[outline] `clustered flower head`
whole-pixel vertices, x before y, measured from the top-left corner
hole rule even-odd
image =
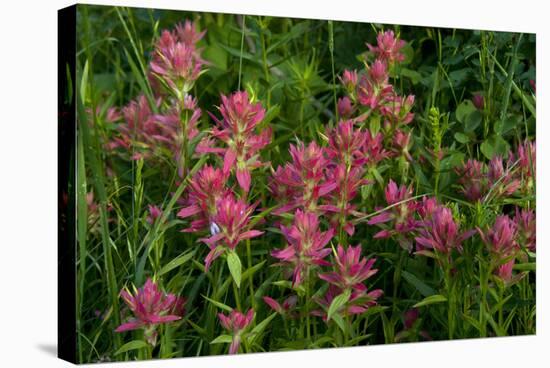
[[[320,212],[318,207],[322,198],[326,196],[337,187],[336,183],[328,180],[326,167],[330,163],[323,148],[314,141],[307,145],[300,143],[296,146],[290,144],[290,153],[292,161],[277,169],[273,175],[272,191],[276,194],[283,194],[286,196],[281,199],[287,203],[275,211],[276,214],[287,212],[297,208],[310,212]]]
[[[197,44],[204,35],[205,32],[198,32],[196,26],[193,22],[187,21],[182,25],[178,25],[173,31],[164,30],[156,44],[150,65],[151,74],[150,80],[157,82],[178,98],[185,95],[189,92],[200,75],[202,67],[205,62],[201,57],[201,51],[197,48]]]
[[[368,225],[379,225],[384,229],[375,234],[374,238],[384,238],[395,237],[403,249],[412,250],[412,242],[407,234],[416,229],[419,223],[414,216],[418,207],[418,203],[412,199],[413,188],[402,185],[398,187],[395,181],[391,180],[385,190],[385,196],[387,205],[391,207],[370,219]]]
[[[217,207],[216,212],[212,218],[211,225],[212,232],[210,237],[201,239],[205,243],[209,246],[210,251],[206,257],[205,262],[206,270],[208,270],[212,262],[228,249],[234,250],[239,243],[244,240],[256,237],[264,233],[263,231],[248,229],[251,214],[253,213],[255,206],[250,206],[242,200],[235,198],[231,193],[219,200],[216,205]]]
[[[532,193],[534,187],[536,160],[535,142],[526,141],[517,147],[517,152],[510,151],[506,161],[502,156],[496,155],[486,164],[471,158],[459,168],[456,169],[461,190],[465,197],[471,201],[476,201],[485,200],[487,196],[503,198],[509,197],[519,192],[526,194]]]
[[[183,230],[185,232],[194,232],[208,229],[213,233],[217,232],[218,227],[213,221],[213,217],[216,216],[218,203],[221,199],[229,195],[230,191],[226,184],[228,177],[221,169],[213,167],[209,165],[205,165],[198,171],[190,181],[187,193],[187,198],[181,201],[185,206],[176,214],[181,218],[185,218],[193,216],[195,218],[191,223],[189,227]]]
[[[461,232],[458,224],[454,219],[452,211],[448,207],[442,206],[436,206],[428,219],[422,222],[422,227],[419,231],[419,235],[415,238],[418,252],[426,249],[430,251],[436,251],[436,253],[449,254],[454,248],[462,253],[462,243],[474,234],[473,230]]]
[[[370,62],[365,61],[366,70],[363,74],[356,71],[345,70],[340,80],[348,95],[338,101],[338,110],[341,117],[361,123],[368,119],[381,120],[382,133],[375,128],[370,132],[371,138],[382,139],[381,149],[387,148],[386,152],[397,156],[401,155],[411,162],[412,158],[409,153],[409,149],[412,144],[410,129],[405,127],[415,118],[412,110],[415,100],[414,95],[402,96],[398,95],[390,81],[390,66],[404,61],[404,55],[401,51],[406,42],[396,37],[393,31],[386,31],[378,34],[376,46],[367,45],[375,59]],[[357,117],[351,118],[357,112]]]
[[[512,281],[512,270],[515,263],[515,258],[520,248],[517,242],[518,231],[516,223],[509,217],[505,215],[501,215],[496,218],[493,227],[484,231],[478,228],[479,235],[487,247],[491,258],[491,261],[495,267],[495,272],[500,278],[506,282]]]
[[[291,295],[283,301],[282,305],[274,299],[268,296],[264,296],[263,299],[264,301],[271,309],[285,317],[294,317],[293,310],[296,306],[298,299],[296,295]]]
[[[252,322],[254,318],[255,313],[253,309],[249,309],[247,313],[244,314],[236,310],[232,310],[228,315],[221,313],[218,314],[218,317],[223,328],[232,334],[232,341],[229,350],[229,354],[234,354],[238,353],[242,337],[242,335]]]
[[[120,295],[134,316],[114,330],[118,332],[140,329],[144,329],[144,335],[148,343],[154,346],[156,345],[157,333],[156,328],[158,324],[173,322],[181,319],[184,312],[185,299],[176,296],[172,294],[167,294],[161,291],[156,283],[148,278],[143,287],[137,290],[132,294],[129,290],[125,289],[121,290]]]
[[[251,170],[265,165],[260,160],[259,151],[271,142],[271,128],[264,128],[258,135],[256,131],[258,126],[265,116],[265,111],[260,102],[255,103],[250,100],[247,92],[236,92],[229,96],[221,96],[222,104],[219,109],[223,119],[219,120],[211,114],[217,125],[212,131],[212,136],[225,144],[224,148],[216,148],[204,149],[203,152],[222,153],[224,162],[223,169],[226,174],[234,170],[239,185],[245,192],[249,191],[251,183]]]
[[[404,59],[404,55],[400,50],[405,46],[406,42],[396,37],[393,31],[389,30],[388,31],[379,33],[377,37],[377,45],[375,46],[368,44],[367,45],[370,51],[374,53],[376,57],[389,63],[398,62],[402,62]]]
[[[334,232],[332,228],[327,231],[323,232],[319,230],[319,220],[316,214],[309,212],[304,212],[298,209],[295,213],[293,225],[289,227],[281,226],[281,231],[289,244],[285,249],[271,251],[271,255],[280,260],[281,265],[290,265],[293,269],[293,285],[300,285],[307,272],[315,266],[326,265],[330,264],[324,259],[330,254],[331,249],[326,246],[333,236]]]

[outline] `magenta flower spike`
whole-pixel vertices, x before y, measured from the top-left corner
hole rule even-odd
[[[134,316],[117,328],[115,332],[121,332],[139,329],[143,329],[145,337],[148,343],[155,347],[157,335],[156,328],[158,324],[174,322],[181,319],[184,311],[183,306],[185,302],[184,298],[179,298],[172,294],[166,294],[159,289],[157,285],[149,277],[143,287],[135,291],[133,295],[129,290],[125,289],[121,290],[120,295]]]
[[[352,217],[360,216],[360,214],[356,209],[356,205],[352,204],[352,200],[356,197],[358,191],[361,186],[370,183],[365,179],[363,179],[363,168],[354,166],[349,169],[343,164],[339,164],[329,171],[328,177],[330,181],[336,183],[338,187],[330,193],[329,204],[320,205],[319,209],[331,215],[330,220],[331,226],[336,229],[340,226],[351,236],[354,235],[355,227],[352,221]]]
[[[201,57],[199,48],[197,49],[196,44],[203,36],[205,32],[197,32],[195,24],[188,21],[183,25],[178,25],[174,31],[164,30],[156,44],[152,59],[150,63],[151,78],[155,87],[159,82],[166,87],[179,99],[187,94],[191,89],[194,83],[200,75],[202,67],[205,62]]]
[[[496,259],[498,261],[514,255],[517,251],[519,247],[516,240],[517,236],[517,226],[515,222],[506,215],[502,215],[497,217],[492,228],[488,228],[485,232],[478,228],[478,231],[482,240],[487,246],[489,251]]]
[[[266,296],[263,297],[264,302],[274,311],[284,316],[288,316],[293,317],[290,313],[295,307],[298,299],[296,295],[292,295],[284,300],[282,304],[270,297]]]
[[[472,102],[475,107],[479,110],[483,110],[485,105],[485,103],[483,95],[479,94],[474,94],[472,98]]]
[[[462,167],[457,169],[456,172],[458,176],[458,182],[462,188],[462,192],[467,199],[474,202],[479,200],[488,192],[488,185],[486,175],[486,167],[483,163],[473,159],[469,159]]]
[[[146,222],[150,224],[153,224],[157,218],[158,218],[162,215],[162,211],[161,208],[155,205],[148,204],[149,213],[146,219]]]
[[[503,196],[509,196],[515,193],[520,188],[521,184],[520,180],[514,177],[512,171],[507,164],[505,168],[502,156],[496,156],[489,161],[487,176],[489,185],[495,193],[496,195]]]
[[[524,247],[533,252],[537,251],[536,250],[536,218],[534,210],[526,210],[520,209],[516,207],[514,221],[516,225],[518,233],[517,233],[519,240],[520,238],[519,244]]]
[[[247,329],[253,320],[255,313],[253,309],[249,309],[248,312],[244,314],[236,310],[232,310],[227,316],[222,313],[219,313],[218,316],[220,323],[224,329],[231,333],[233,338],[229,350],[229,354],[234,354],[238,353],[243,332]]]
[[[365,258],[361,258],[361,246],[349,246],[346,250],[340,245],[338,245],[334,265],[335,271],[328,273],[319,275],[319,278],[343,290],[348,289],[352,289],[359,292],[364,292],[366,288],[363,282],[372,276],[379,270],[371,268],[377,259],[372,258],[368,260]]]
[[[210,114],[215,121],[217,125],[212,132],[213,137],[223,142],[227,147],[221,150],[224,161],[223,169],[226,174],[234,170],[240,187],[246,192],[250,191],[251,177],[250,173],[253,169],[266,165],[259,160],[259,151],[271,142],[271,128],[266,128],[256,135],[256,129],[258,125],[264,118],[265,114],[265,110],[260,103],[251,103],[247,92],[236,92],[229,96],[221,96],[222,103],[219,109],[222,116],[222,120],[218,120],[214,115]]]
[[[341,118],[345,119],[349,119],[352,115],[355,109],[351,100],[349,97],[345,96],[346,97],[339,98],[337,102],[337,108],[340,119]]]
[[[433,211],[430,218],[422,223],[423,227],[419,231],[419,235],[415,238],[417,245],[417,251],[423,251],[424,249],[431,250],[444,254],[449,254],[454,248],[462,253],[462,242],[472,236],[476,232],[472,230],[464,232],[460,232],[459,226],[454,220],[452,212],[449,208],[442,206],[438,206]]]
[[[357,85],[357,100],[362,106],[366,106],[372,109],[382,106],[388,99],[392,98],[394,92],[393,87],[389,82],[389,76],[386,63],[378,59],[373,62],[374,63],[370,66],[368,74],[362,76]]]
[[[377,305],[377,299],[383,295],[383,291],[379,289],[367,292],[366,286],[364,291],[353,290],[347,303],[346,303],[335,312],[343,316],[349,316],[361,314],[365,312],[370,308]],[[312,312],[313,315],[321,317],[325,322],[329,319],[327,313],[329,308],[333,301],[337,296],[342,294],[343,290],[334,285],[330,285],[327,291],[323,297],[314,299],[324,310],[316,310]]]
[[[282,168],[278,168],[273,175],[272,189],[282,189],[282,192],[292,195],[292,197],[281,198],[287,203],[273,212],[276,214],[281,214],[301,207],[306,212],[318,212],[320,199],[325,197],[337,187],[337,183],[333,181],[328,180],[326,169],[330,161],[326,157],[324,148],[319,147],[314,140],[307,146],[300,142],[298,146],[290,145],[290,153],[292,158],[292,162],[288,163]]]
[[[156,141],[154,137],[162,135],[160,127],[157,124],[148,102],[145,96],[141,95],[122,109],[124,120],[116,125],[119,135],[106,145],[111,149],[121,148],[131,155],[131,159],[138,159],[144,157],[151,157],[156,146]]]
[[[187,197],[183,200],[185,207],[178,212],[177,216],[181,218],[194,217],[189,227],[183,230],[185,232],[194,232],[209,229],[213,226],[212,219],[217,212],[217,205],[218,201],[230,193],[230,189],[226,187],[227,175],[220,169],[205,165],[198,171],[190,181]]]
[[[375,46],[368,44],[367,45],[370,51],[374,53],[376,57],[389,63],[398,62],[402,62],[404,59],[404,55],[400,50],[405,46],[406,42],[396,37],[393,31],[389,30],[385,32],[380,32],[377,36],[377,45]]]
[[[387,238],[395,236],[401,247],[410,251],[412,250],[412,243],[407,235],[418,227],[418,223],[413,216],[418,206],[418,202],[411,200],[413,187],[399,186],[391,179],[385,190],[385,194],[387,205],[392,207],[371,218],[368,223],[370,225],[379,225],[384,229],[374,235],[374,238]],[[390,222],[390,225],[380,225]]]
[[[280,265],[291,265],[293,268],[293,285],[299,285],[304,277],[304,274],[314,266],[325,265],[330,265],[324,259],[331,253],[331,249],[326,246],[333,236],[334,232],[332,228],[325,232],[319,231],[319,221],[316,214],[309,212],[303,212],[298,209],[295,214],[293,226],[289,227],[281,226],[281,230],[288,242],[288,246],[284,249],[271,251],[271,255],[280,260]]]
[[[345,121],[340,121],[336,128],[327,130],[327,135],[329,138],[329,146],[326,150],[327,156],[332,159],[347,166],[352,165],[361,165],[367,161],[362,151],[366,138],[365,133],[359,129],[355,129],[353,120],[347,120]]]
[[[235,198],[232,194],[228,194],[216,203],[216,212],[212,218],[211,223],[211,237],[199,239],[209,246],[210,250],[205,260],[205,267],[207,272],[212,262],[228,249],[234,250],[239,243],[244,240],[253,238],[263,234],[263,231],[253,230],[247,229],[250,219],[250,215],[254,212],[255,205],[249,206],[243,201]]]

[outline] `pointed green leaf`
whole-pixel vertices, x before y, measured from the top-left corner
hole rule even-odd
[[[438,295],[432,295],[425,298],[420,302],[415,304],[412,308],[417,308],[419,307],[437,303],[445,302],[448,300],[445,296],[437,294]]]
[[[341,294],[334,298],[330,306],[329,307],[327,314],[327,321],[329,321],[338,310],[348,302],[351,295],[351,290],[347,289]]]
[[[242,269],[242,265],[239,256],[234,251],[230,251],[227,256],[227,263],[231,274],[233,279],[238,287],[240,287]]]
[[[115,352],[115,355],[118,355],[128,351],[144,348],[148,346],[148,343],[142,340],[134,340],[125,344],[121,347]]]

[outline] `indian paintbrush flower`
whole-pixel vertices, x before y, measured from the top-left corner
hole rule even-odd
[[[293,226],[287,227],[281,226],[281,230],[289,245],[285,249],[271,251],[271,255],[280,260],[280,265],[291,265],[293,268],[293,285],[299,285],[307,274],[309,270],[316,266],[330,264],[324,259],[331,253],[331,249],[326,246],[333,236],[334,232],[332,228],[325,232],[319,231],[319,220],[316,214],[309,212],[303,212],[298,209],[295,214]]]
[[[122,289],[120,295],[134,316],[117,328],[115,332],[121,332],[139,329],[143,329],[145,338],[150,345],[155,346],[157,337],[157,325],[176,321],[181,319],[184,311],[183,307],[185,300],[172,294],[167,294],[160,290],[157,284],[149,278],[142,288],[136,290],[133,294],[127,289]]]
[[[250,206],[241,199],[236,199],[233,194],[228,194],[216,203],[216,213],[212,216],[211,225],[212,232],[210,237],[200,239],[209,246],[210,250],[205,260],[205,268],[208,270],[212,262],[227,250],[234,250],[239,243],[244,240],[256,237],[264,233],[263,231],[248,229],[251,214],[253,213],[255,206]]]
[[[384,32],[380,32],[377,36],[377,45],[375,46],[368,44],[367,45],[370,51],[376,55],[376,57],[389,63],[398,62],[402,62],[405,57],[401,50],[405,46],[406,42],[396,37],[393,31],[389,30]]]
[[[271,142],[271,128],[264,128],[258,135],[256,132],[258,125],[264,118],[265,114],[265,110],[260,103],[253,103],[250,99],[247,92],[236,92],[229,96],[221,96],[222,103],[219,109],[222,116],[222,120],[218,120],[215,116],[211,114],[217,125],[212,131],[212,136],[217,139],[225,143],[226,147],[222,151],[224,162],[223,169],[225,173],[235,171],[236,177],[240,187],[246,192],[250,191],[251,177],[250,172],[254,169],[266,165],[259,160],[259,151]]]
[[[213,218],[217,212],[217,205],[218,201],[230,193],[230,190],[226,187],[227,175],[220,169],[205,165],[198,171],[190,181],[187,196],[183,201],[185,206],[178,212],[177,216],[181,218],[185,218],[193,216],[195,218],[191,223],[189,227],[183,230],[185,232],[194,232],[211,228],[213,223]]]
[[[244,314],[236,310],[232,310],[227,317],[224,313],[219,313],[218,317],[223,328],[232,334],[232,341],[229,350],[229,354],[234,354],[238,353],[242,337],[243,334],[252,322],[254,318],[255,313],[253,309],[249,309],[247,313]]]

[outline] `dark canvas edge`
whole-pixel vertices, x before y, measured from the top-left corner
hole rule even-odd
[[[58,291],[58,329],[57,333],[58,357],[69,362],[76,363],[77,342],[76,315],[76,267],[75,190],[76,186],[75,157],[76,119],[75,107],[76,39],[76,4],[58,11],[58,279],[57,283]],[[69,89],[73,90],[68,94]]]

